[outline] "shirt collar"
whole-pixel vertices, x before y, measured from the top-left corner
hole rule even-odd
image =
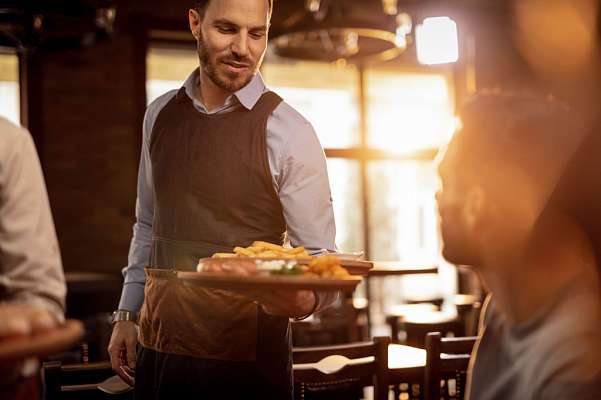
[[[262,94],[266,91],[266,87],[261,75],[258,71],[248,84],[233,94],[233,95],[246,109],[251,110],[258,101]],[[184,83],[185,93],[194,101],[195,105],[199,106],[206,110],[206,108],[198,93],[199,82],[199,67],[190,74]],[[232,102],[232,95],[226,99],[225,106]]]

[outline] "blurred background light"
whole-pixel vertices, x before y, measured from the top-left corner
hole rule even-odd
[[[458,44],[457,25],[450,17],[432,17],[424,19],[423,23],[416,26],[415,31],[418,61],[422,64],[430,65],[435,64],[441,64],[455,62],[458,60]]]
[[[402,48],[407,48],[407,36],[411,34],[412,28],[412,20],[410,15],[406,13],[399,13],[396,17],[397,28],[396,31],[396,43],[397,47]]]

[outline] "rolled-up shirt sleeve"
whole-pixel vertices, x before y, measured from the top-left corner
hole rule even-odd
[[[336,231],[331,194],[324,151],[311,124],[287,103],[282,102],[274,111],[267,124],[268,157],[274,186],[281,202],[287,227],[287,234],[292,246],[303,246],[314,255],[324,249],[330,252],[336,251],[335,239]],[[315,312],[322,310],[333,304],[339,296],[339,292],[319,292],[319,304]]]
[[[311,124],[286,103],[282,102],[274,111],[267,124],[268,157],[275,188],[281,202],[287,227],[287,234],[292,246],[303,246],[313,253],[323,250],[336,251],[335,238],[336,231],[325,155],[323,149]]]
[[[64,321],[66,287],[59,248],[42,171],[32,138],[27,131],[0,119],[0,166],[0,302],[20,303],[33,305],[47,309],[59,321]]]
[[[154,190],[152,180],[152,173],[149,148],[152,129],[160,111],[174,95],[176,91],[171,91],[160,97],[149,106],[144,117],[142,146],[138,176],[137,196],[135,213],[136,217],[128,257],[128,264],[122,271],[124,278],[124,283],[118,309],[139,312],[144,299],[145,274],[144,269],[149,264],[152,239],[152,224],[154,216]]]

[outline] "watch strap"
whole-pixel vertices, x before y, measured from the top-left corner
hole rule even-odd
[[[111,321],[113,324],[120,321],[131,321],[137,323],[138,317],[137,313],[135,312],[130,311],[126,310],[117,310],[113,312]]]

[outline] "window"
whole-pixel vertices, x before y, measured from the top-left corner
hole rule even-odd
[[[332,64],[309,62],[278,61],[280,62],[265,62],[262,73],[267,85],[312,123],[323,147],[327,149],[338,149],[355,148],[360,146],[359,95],[359,72],[354,66],[338,67]],[[349,159],[328,157],[328,169],[337,229],[337,236],[336,240],[338,248],[346,252],[364,251],[363,218],[362,212],[356,212],[362,208],[362,193],[360,183],[360,162],[356,159]]]
[[[344,252],[369,250],[368,257],[373,260],[398,260],[402,262],[439,264],[439,276],[414,276],[380,279],[372,282],[372,334],[388,334],[384,321],[384,313],[387,307],[409,298],[420,299],[442,296],[455,292],[456,280],[453,268],[441,263],[435,198],[438,182],[433,158],[439,148],[448,142],[455,126],[451,73],[404,69],[389,66],[373,67],[360,70],[351,66],[301,62],[269,58],[262,71],[267,84],[304,115],[314,126],[328,157],[329,175],[337,226],[337,246]],[[361,296],[365,289],[361,286],[355,294]]]
[[[161,95],[171,90],[180,88],[185,80],[193,70],[197,68],[199,63],[197,53],[193,50],[174,49],[164,48],[150,48],[147,55],[147,75],[146,90],[147,104],[149,104]]]
[[[327,148],[348,148],[358,146],[360,142],[359,111],[359,89],[357,85],[359,73],[355,67],[337,67],[331,64],[308,62],[271,62],[267,61],[262,68],[263,76],[268,86],[282,97],[312,123],[323,147]]]
[[[372,258],[378,260],[405,260],[409,262],[430,262],[439,254],[435,200],[434,196],[438,184],[436,172],[431,159],[422,159],[419,155],[430,150],[430,158],[437,149],[448,141],[454,129],[454,110],[450,78],[440,73],[420,73],[387,69],[372,69],[365,72],[367,99],[367,144],[369,148],[384,150],[389,153],[385,160],[367,160],[367,190],[369,202],[369,246]]]
[[[0,115],[6,118],[15,124],[20,125],[20,107],[19,84],[18,59],[17,55],[8,53],[0,53]]]
[[[290,61],[270,58],[262,70],[265,81],[289,103],[305,116],[314,126],[328,157],[328,165],[338,231],[337,244],[344,252],[370,249],[369,258],[376,260],[404,260],[412,262],[437,262],[439,251],[434,193],[437,187],[437,176],[431,159],[440,146],[448,141],[454,125],[454,109],[450,78],[447,74],[419,72],[388,68],[360,70],[352,66],[337,66],[333,64]],[[365,138],[361,138],[361,73],[365,82],[366,126]],[[365,168],[367,187],[362,187],[362,168]],[[422,159],[425,151],[430,159]],[[366,214],[369,221],[362,220]]]

